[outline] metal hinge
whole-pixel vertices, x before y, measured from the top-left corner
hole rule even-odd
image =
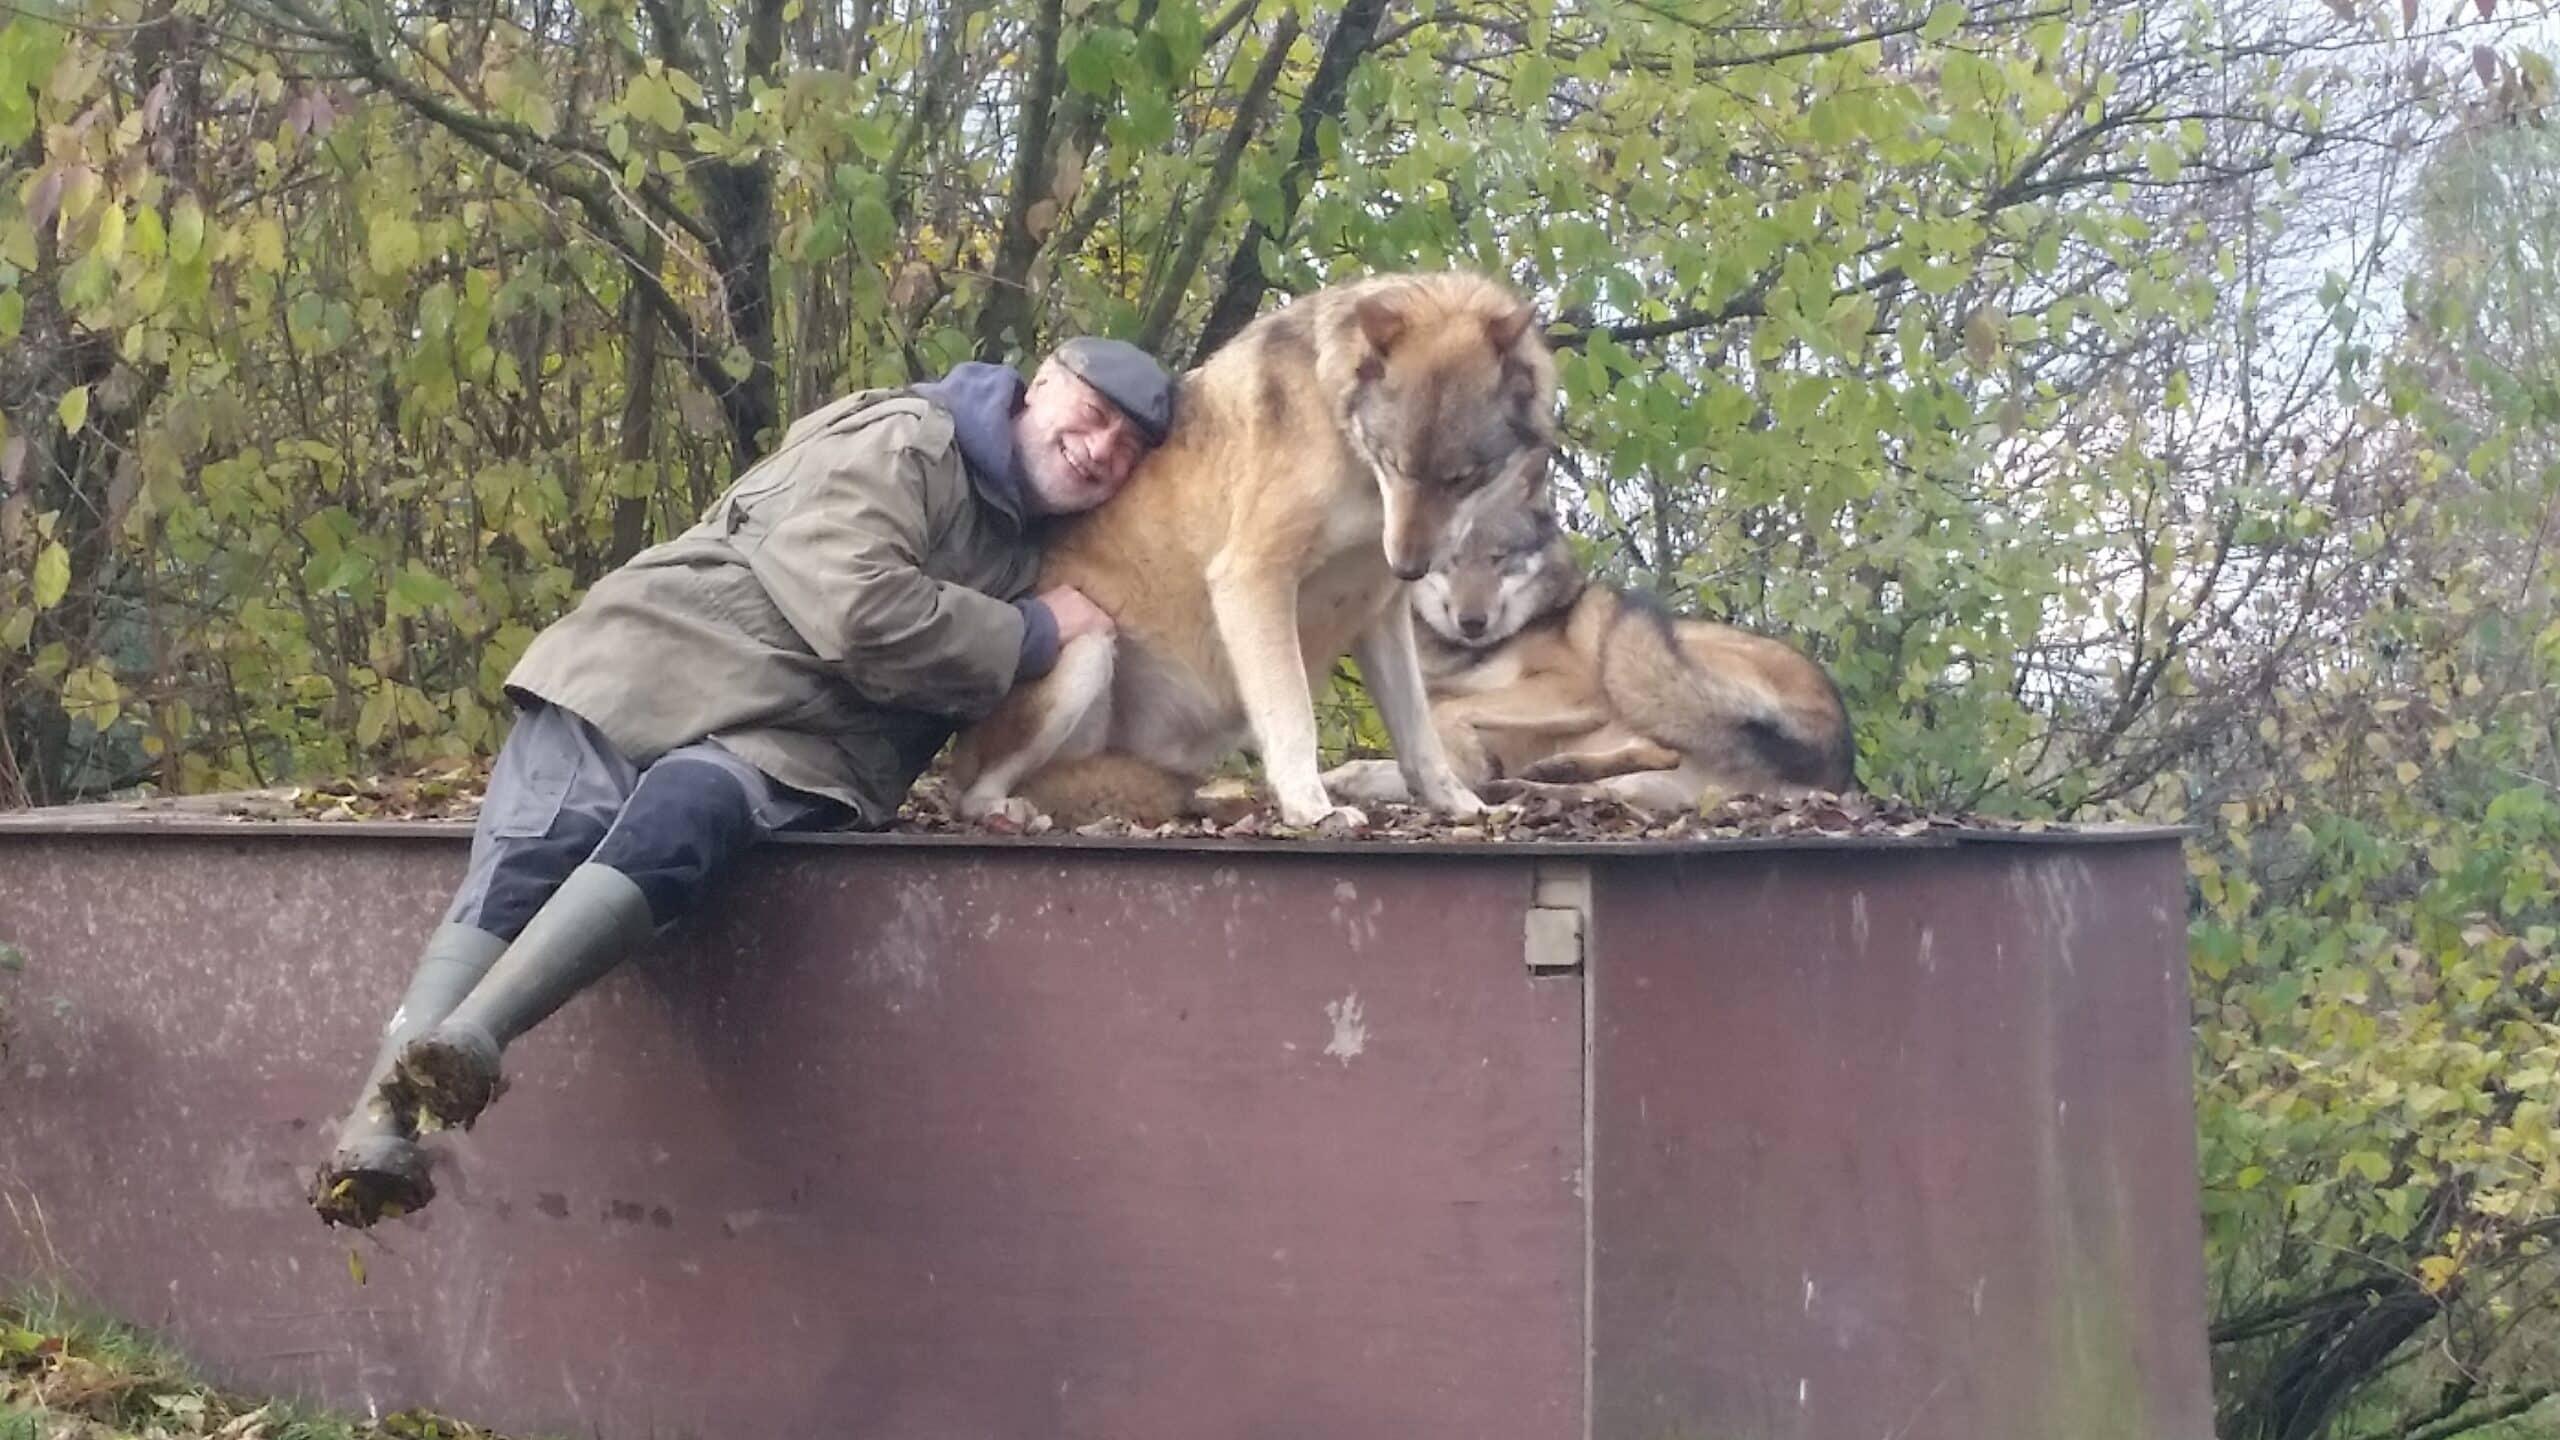
[[[1556,974],[1578,971],[1585,964],[1591,918],[1591,881],[1589,864],[1575,861],[1544,861],[1534,865],[1532,898],[1526,913],[1524,933],[1524,960],[1531,973]]]

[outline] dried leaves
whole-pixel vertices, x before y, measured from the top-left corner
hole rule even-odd
[[[1379,807],[1361,824],[1303,828],[1286,825],[1270,807],[1254,804],[1236,807],[1224,815],[1145,827],[1110,818],[1072,831],[1085,838],[1374,841],[1428,841],[1495,844],[1710,840],[1834,837],[1911,838],[1935,832],[2048,829],[2044,822],[2019,822],[1975,815],[1930,814],[1893,797],[1818,793],[1792,798],[1746,796],[1694,813],[1667,815],[1548,787],[1519,787],[1521,792],[1476,821],[1456,822],[1409,807]],[[1026,824],[1000,817],[975,823],[958,818],[937,780],[922,780],[901,813],[900,832],[927,834],[1056,834],[1044,816]]]
[[[1505,802],[1477,821],[1455,822],[1409,807],[1375,807],[1362,823],[1293,828],[1246,788],[1225,781],[1210,790],[1212,815],[1150,827],[1112,818],[1071,831],[1094,839],[1404,841],[1523,844],[1846,837],[1887,840],[1961,831],[2034,831],[2069,828],[1972,814],[1932,813],[1892,796],[1817,793],[1789,798],[1745,795],[1694,813],[1666,815],[1587,795],[1570,787],[1519,785],[1500,792]],[[469,820],[475,816],[487,783],[486,765],[449,763],[413,774],[332,781],[230,799],[219,813],[246,820]],[[917,784],[903,808],[895,832],[930,835],[1050,835],[1063,833],[1044,816],[967,821],[959,816],[939,775],[928,775]]]
[[[299,819],[413,819],[468,818],[476,814],[488,778],[484,767],[458,761],[411,775],[325,782],[294,791],[290,802]]]

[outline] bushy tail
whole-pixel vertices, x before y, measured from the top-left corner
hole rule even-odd
[[[1837,688],[1820,666],[1780,642],[1727,627],[1716,627],[1701,656],[1682,643],[1675,619],[1647,597],[1621,594],[1621,607],[1600,649],[1602,682],[1620,716],[1636,731],[1686,754],[1747,764],[1783,784],[1839,791],[1855,788],[1853,741]]]
[[[1159,825],[1195,814],[1194,781],[1127,755],[1103,754],[1053,763],[1025,780],[1019,792],[1060,827],[1071,828],[1116,815],[1136,825]]]

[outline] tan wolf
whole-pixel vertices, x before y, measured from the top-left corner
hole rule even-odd
[[[1040,585],[1075,585],[1115,619],[1117,634],[1073,640],[1048,675],[1021,688],[958,739],[950,768],[964,814],[986,816],[1018,796],[1065,824],[1112,814],[1149,822],[1192,811],[1196,784],[1248,740],[1285,821],[1313,825],[1340,811],[1322,785],[1311,694],[1342,654],[1353,653],[1390,734],[1405,790],[1447,814],[1474,815],[1483,805],[1452,769],[1431,724],[1404,582],[1423,575],[1461,502],[1502,478],[1517,484],[1542,464],[1553,439],[1556,370],[1527,303],[1483,276],[1453,272],[1383,276],[1320,290],[1258,320],[1179,382],[1173,427],[1114,502],[1067,522],[1047,545]]]
[[[1714,795],[1848,790],[1855,785],[1852,731],[1836,688],[1823,668],[1781,642],[1720,623],[1672,616],[1647,597],[1588,580],[1540,492],[1527,505],[1491,496],[1471,510],[1410,597],[1421,622],[1419,649],[1435,727],[1460,776],[1480,792],[1504,798],[1543,787],[1565,787],[1568,794],[1610,796],[1653,811],[1692,810]],[[1325,774],[1332,792],[1358,803],[1399,803],[1406,793],[1393,765],[1355,760]]]

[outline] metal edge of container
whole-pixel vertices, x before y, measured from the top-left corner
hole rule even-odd
[[[2026,830],[1948,826],[1909,836],[1826,832],[1774,835],[1606,840],[1525,839],[1204,837],[1092,836],[1069,833],[1011,835],[959,832],[841,831],[776,835],[771,844],[814,847],[1251,854],[1488,856],[1509,853],[1583,857],[1688,855],[1786,850],[1833,851],[1945,850],[1965,846],[2109,845],[2182,841],[2200,832],[2189,826],[2105,823]],[[468,837],[472,824],[461,820],[335,820],[222,817],[196,807],[176,811],[123,804],[57,807],[0,814],[0,839],[37,836],[54,838],[135,837],[212,838],[310,841],[329,837],[447,842]]]

